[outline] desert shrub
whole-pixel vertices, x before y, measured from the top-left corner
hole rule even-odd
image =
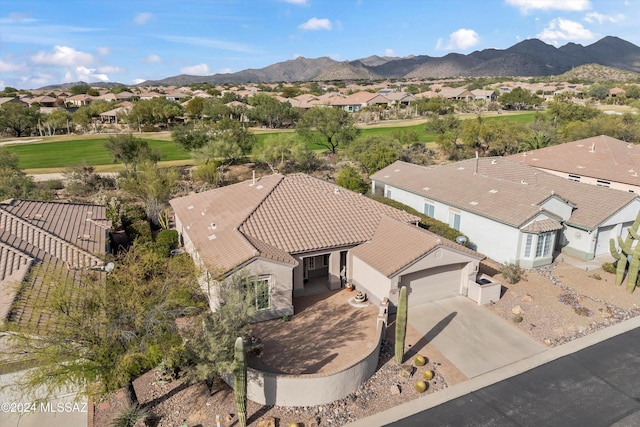
[[[580,306],[578,307],[574,307],[574,312],[579,315],[582,316],[589,317],[593,315],[593,312],[592,312],[588,309],[585,307]]]
[[[136,205],[126,204],[122,213],[122,224],[125,229],[131,226],[134,222],[147,219],[147,214],[143,206]]]
[[[157,234],[155,244],[156,250],[161,253],[165,256],[169,255],[170,251],[178,247],[179,239],[179,233],[175,230],[162,230]]]
[[[520,267],[518,263],[510,263],[503,266],[500,270],[500,272],[509,284],[517,284],[522,278],[523,273],[524,275],[524,270]]]
[[[213,185],[217,184],[219,180],[219,172],[220,174],[219,164],[220,162],[201,163],[194,171],[193,174],[194,178],[202,182]]]
[[[142,407],[138,405],[132,405],[127,407],[120,413],[114,418],[111,424],[112,427],[133,427],[138,423],[144,420],[148,417],[149,413],[147,409]]]
[[[41,187],[47,190],[59,190],[63,188],[64,188],[64,186],[61,180],[55,179],[51,179],[53,180],[48,180],[41,183]]]
[[[423,214],[408,206],[394,200],[385,197],[373,195],[371,198],[379,202],[416,216],[420,218],[419,226],[433,233],[452,241],[455,241],[457,237],[463,235],[460,231],[449,227],[447,224]],[[468,238],[464,246],[468,246],[469,240]]]
[[[134,241],[140,243],[148,243],[152,242],[152,236],[150,223],[146,220],[137,220],[125,229],[127,235],[132,242]]]
[[[603,271],[607,272],[608,273],[615,274],[616,272],[616,267],[614,263],[603,263],[602,266]]]

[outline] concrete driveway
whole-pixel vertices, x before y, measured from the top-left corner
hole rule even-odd
[[[430,343],[435,347],[452,363],[469,378],[472,378],[510,364],[546,350],[545,346],[537,342],[504,320],[464,296],[458,296],[422,305],[409,307],[408,322],[417,330],[424,335],[421,341]]]

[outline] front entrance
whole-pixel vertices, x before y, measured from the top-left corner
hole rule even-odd
[[[329,254],[320,255],[303,258],[304,295],[306,296],[324,292],[329,290]]]

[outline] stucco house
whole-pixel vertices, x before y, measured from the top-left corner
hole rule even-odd
[[[631,192],[640,193],[640,146],[604,135],[588,138],[512,155],[507,158],[513,161],[528,165],[552,174],[574,181]]]
[[[470,238],[470,247],[501,263],[517,262],[524,267],[534,267],[551,263],[555,254],[562,252],[586,259],[609,253],[609,239],[618,235],[625,237],[640,208],[640,200],[635,194],[571,181],[514,161],[499,157],[487,157],[466,160],[442,166],[426,167],[398,161],[371,176],[373,192],[401,202],[462,232]]]
[[[170,200],[175,214],[175,223],[185,248],[207,271],[229,276],[241,270],[248,271],[256,280],[258,321],[294,314],[293,298],[321,290],[338,290],[349,280],[366,293],[371,302],[380,303],[385,297],[395,303],[399,286],[409,286],[410,302],[416,304],[453,295],[467,295],[470,281],[475,281],[481,256],[475,252],[417,227],[418,218],[327,182],[302,174],[285,175],[276,174]],[[212,289],[211,283],[202,283],[206,292]]]
[[[100,268],[103,264],[104,255],[110,251],[109,233],[112,222],[106,218],[106,206],[83,204],[11,199],[0,202],[0,322],[7,321],[20,328],[37,332],[46,327],[47,315],[33,311],[32,303],[26,295],[42,297],[45,301],[48,296],[48,288],[41,279],[53,269],[59,269],[66,272],[73,281],[90,268]],[[21,285],[27,287],[30,292],[19,295],[18,291]]]

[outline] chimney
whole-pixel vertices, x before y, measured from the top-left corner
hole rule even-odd
[[[475,154],[475,161],[474,174],[475,176],[478,172],[478,164],[479,160],[478,151],[476,151]]]
[[[253,171],[252,172],[252,184],[250,185],[254,186],[256,182],[255,174],[255,170]]]

